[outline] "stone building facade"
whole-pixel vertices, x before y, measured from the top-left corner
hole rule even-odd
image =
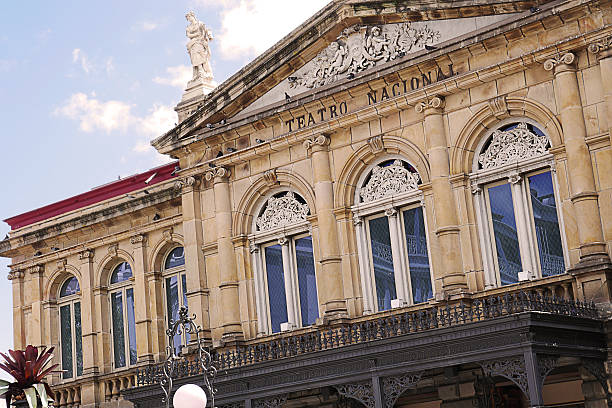
[[[135,177],[129,186],[110,184],[99,194],[11,218],[11,236],[0,243],[0,254],[12,258],[15,346],[50,344],[58,346],[65,374],[52,378],[61,406],[147,406],[162,406],[157,367],[171,343],[163,333],[180,305],[188,305],[214,351],[219,370],[217,402],[222,406],[293,407],[301,406],[436,407],[611,406],[608,347],[612,238],[612,4],[605,0],[426,2],[334,1],[209,94],[181,101],[177,107],[180,125],[151,142],[157,150],[179,161]],[[196,375],[175,381],[197,381]]]

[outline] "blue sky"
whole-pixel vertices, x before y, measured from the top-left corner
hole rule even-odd
[[[191,71],[185,47],[185,12],[191,9],[213,31],[212,64],[215,80],[220,83],[325,5],[326,0],[169,0],[138,1],[108,0],[104,1],[34,1],[4,2],[0,7],[0,111],[2,154],[0,161],[1,181],[0,219],[4,219],[88,190],[93,187],[161,164],[168,160],[151,149],[148,142],[169,128],[176,120],[173,108],[181,97],[185,75]],[[5,328],[11,320],[12,306],[10,281],[6,280],[8,260],[0,257],[0,316]],[[0,352],[12,347],[12,334],[6,329],[0,332]],[[9,231],[9,226],[0,222],[0,239]]]

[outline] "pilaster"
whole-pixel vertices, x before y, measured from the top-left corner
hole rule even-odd
[[[315,201],[319,233],[319,240],[321,273],[318,277],[320,300],[325,307],[325,313],[324,318],[334,318],[347,316],[347,309],[344,295],[342,269],[338,236],[337,221],[333,209],[333,185],[329,155],[329,147],[330,140],[327,135],[320,134],[314,138],[304,141],[303,145],[311,158],[314,179]]]
[[[220,281],[221,303],[222,317],[221,315],[223,338],[226,342],[244,338],[240,321],[239,289],[235,251],[232,239],[232,216],[229,180],[231,174],[229,169],[222,167],[218,167],[206,173],[206,180],[213,183],[215,206],[215,218],[217,233],[218,260]]]
[[[612,146],[612,142],[612,115],[612,36],[599,41],[592,43],[588,46],[588,50],[592,53],[597,55],[600,68],[601,80],[603,95],[606,106],[606,112],[610,142]]]
[[[81,316],[82,338],[83,362],[83,376],[99,374],[99,366],[97,348],[97,333],[95,325],[96,308],[92,289],[94,285],[94,281],[95,277],[94,273],[93,258],[94,252],[91,250],[86,250],[79,253],[81,281]]]
[[[467,280],[462,267],[460,236],[456,206],[449,177],[450,171],[448,145],[443,119],[443,112],[445,105],[444,98],[436,96],[428,100],[420,102],[415,106],[416,112],[424,114],[424,127],[427,137],[428,147],[427,154],[429,158],[436,227],[435,232],[439,242],[442,271],[433,271],[437,279],[441,274],[443,297],[462,293],[468,291]]]
[[[26,333],[25,326],[25,321],[23,313],[24,301],[24,278],[25,274],[23,270],[11,270],[6,278],[12,283],[13,313],[13,346],[17,349],[24,349],[26,344],[25,333]]]
[[[42,304],[42,297],[44,273],[45,269],[43,265],[35,265],[27,269],[27,272],[29,276],[28,285],[29,287],[27,291],[31,306],[31,312],[28,324],[29,326],[27,344],[38,345],[44,345],[43,335],[44,327],[44,316]]]

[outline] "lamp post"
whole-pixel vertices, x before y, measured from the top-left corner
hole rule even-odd
[[[211,403],[210,407],[214,407],[214,396],[215,390],[212,386],[212,382],[216,374],[216,369],[213,365],[211,356],[204,346],[204,340],[200,335],[201,328],[194,323],[195,314],[189,318],[187,306],[182,306],[179,310],[179,317],[177,321],[170,320],[169,327],[166,331],[168,338],[168,345],[166,348],[166,359],[164,363],[160,383],[165,395],[164,401],[166,404],[166,408],[170,408],[170,402],[173,385],[173,376],[177,373],[179,364],[183,362],[183,358],[176,350],[174,346],[174,337],[177,335],[184,335],[189,336],[192,341],[195,335],[195,342],[187,340],[186,346],[190,344],[197,346],[198,356],[197,364],[203,376],[205,390],[194,384],[187,384],[180,387],[176,392],[173,399],[173,404],[174,408],[205,408],[208,398]]]

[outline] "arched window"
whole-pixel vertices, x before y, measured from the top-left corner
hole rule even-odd
[[[135,325],[133,276],[131,266],[126,262],[122,262],[113,269],[110,280],[110,299],[112,326],[114,368],[121,368],[130,365],[136,364],[137,360],[136,332]]]
[[[420,177],[414,168],[407,162],[399,158],[391,158],[374,165],[365,175],[360,182],[355,200],[356,204],[352,208],[356,228],[360,269],[364,302],[364,312],[369,313],[424,302],[433,297],[432,279],[429,258],[426,222],[421,202],[422,194],[418,187]]]
[[[176,247],[169,252],[165,259],[164,264],[164,283],[166,306],[167,326],[172,321],[177,321],[179,318],[179,310],[181,306],[187,306],[187,286],[185,270],[184,247]],[[183,343],[183,339],[179,333],[174,338],[174,342],[173,347],[175,347],[177,353],[181,352],[180,348]]]
[[[475,205],[487,287],[512,284],[524,280],[549,276],[565,272],[567,257],[559,223],[560,216],[557,204],[559,202],[552,156],[548,151],[550,139],[530,120],[518,121],[514,120],[503,122],[482,141],[477,151],[473,166],[473,172],[470,176],[475,196]]]
[[[314,324],[319,315],[319,308],[312,239],[307,218],[310,213],[309,207],[301,196],[291,191],[282,191],[270,197],[264,204],[255,221],[254,232],[250,237],[255,277],[259,332],[264,334],[282,331]]]
[[[60,323],[61,367],[63,371],[62,379],[70,379],[82,375],[83,371],[82,337],[81,318],[80,287],[78,280],[75,277],[71,277],[64,282],[60,288],[58,305],[60,314]]]

